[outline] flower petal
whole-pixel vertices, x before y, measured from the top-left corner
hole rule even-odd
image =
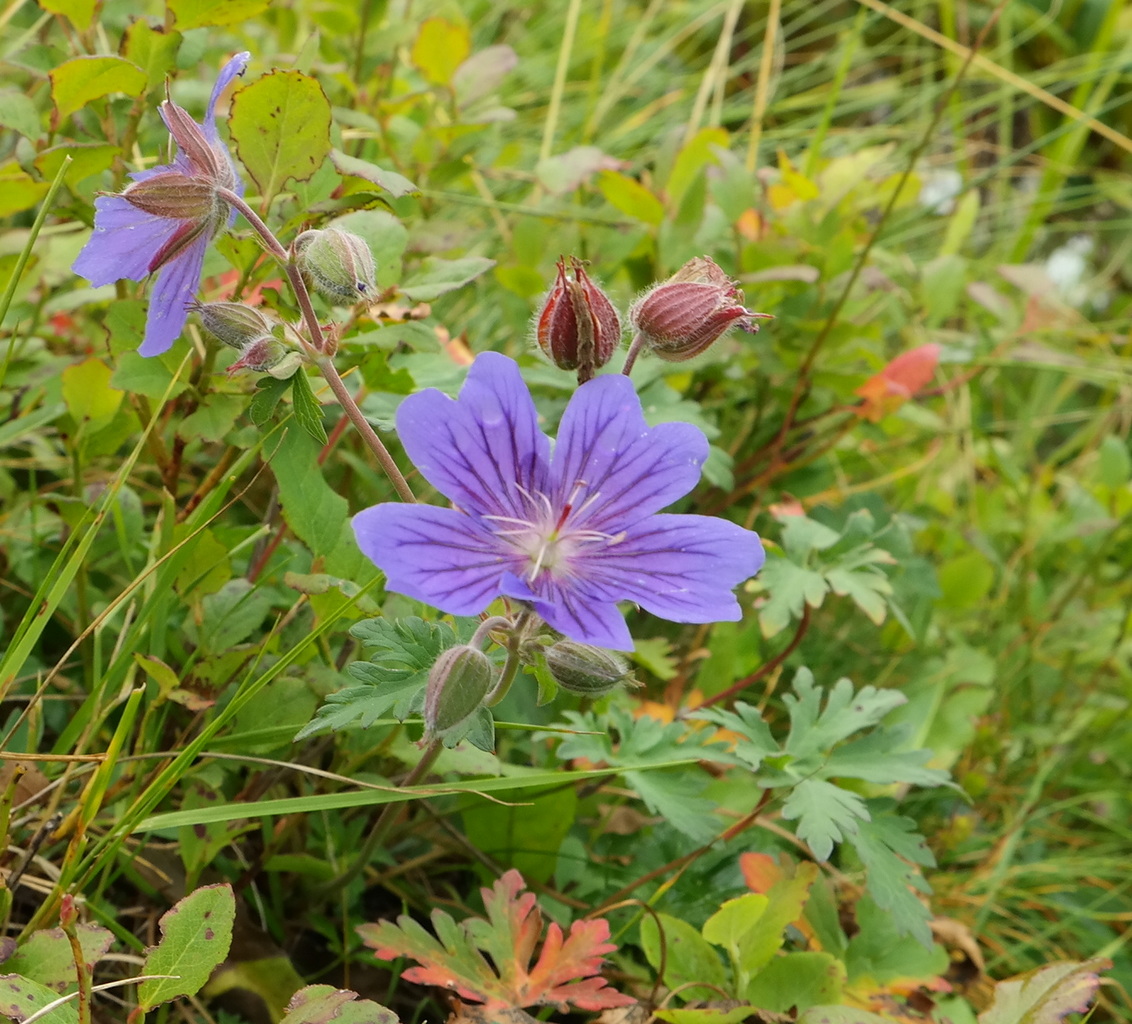
[[[205,253],[211,238],[211,232],[202,231],[195,240],[161,268],[151,293],[144,341],[137,351],[143,356],[161,355],[170,348],[180,335],[188,316],[188,307],[199,287]],[[172,221],[173,226],[182,225],[183,221]]]
[[[758,572],[766,558],[758,535],[726,520],[707,516],[666,514],[652,516],[628,528],[622,541],[579,555],[574,570],[595,600],[632,600],[651,613],[671,621],[695,623],[739,620],[742,611],[733,593],[734,588]]]
[[[531,516],[531,495],[545,491],[550,440],[539,430],[536,409],[515,361],[490,351],[477,356],[457,401],[432,388],[406,398],[396,415],[399,436],[412,462],[434,487],[465,511],[528,520]]]
[[[96,215],[93,234],[73,263],[72,269],[96,287],[122,279],[139,281],[148,276],[150,262],[181,226],[181,221],[162,218],[143,212],[119,195],[98,197],[95,202]]]
[[[552,501],[557,506],[585,507],[574,521],[588,529],[618,534],[626,526],[661,509],[690,491],[700,479],[700,468],[708,453],[708,441],[699,429],[687,423],[665,423],[649,429],[631,381],[622,375],[607,375],[583,384],[572,398],[562,419],[552,463]]]
[[[545,577],[539,580],[539,592],[533,591],[527,583],[509,572],[502,577],[501,592],[507,596],[529,602],[545,622],[568,638],[613,650],[630,651],[635,647],[623,616],[613,599],[595,598],[577,581],[559,582]]]
[[[410,596],[451,614],[472,615],[482,611],[500,595],[501,575],[517,568],[514,557],[490,533],[478,526],[472,518],[454,510],[421,505],[386,503],[361,511],[352,520],[359,547],[386,575],[388,589]]]
[[[250,52],[245,51],[236,54],[227,62],[221,71],[215,84],[209,101],[203,126],[205,131],[214,142],[219,138],[215,122],[215,111],[219,100],[225,89],[237,76],[242,75],[250,60],[251,56]]]

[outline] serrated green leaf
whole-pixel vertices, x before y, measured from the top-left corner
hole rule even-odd
[[[750,768],[757,770],[765,759],[780,752],[780,746],[774,739],[767,724],[756,707],[737,701],[734,712],[714,709],[693,713],[690,718],[710,721],[743,737],[735,744],[734,753],[737,758]]]
[[[842,538],[842,534],[815,520],[805,516],[788,516],[783,522],[781,540],[783,547],[794,561],[803,561],[811,552],[826,550],[833,547]]]
[[[947,972],[949,961],[947,951],[937,944],[923,945],[919,942],[909,942],[902,935],[891,912],[878,907],[872,896],[867,894],[857,901],[855,914],[858,930],[850,940],[844,960],[852,987],[883,985],[899,979],[904,984],[913,979],[933,979]]]
[[[904,739],[903,731],[893,732],[878,730],[862,738],[838,748],[829,755],[822,772],[825,777],[846,777],[879,784],[911,784],[932,787],[948,784],[948,772],[924,767],[933,755],[931,750],[911,750],[901,751],[897,749]]]
[[[899,935],[912,937],[926,948],[931,948],[932,938],[930,927],[931,910],[912,891],[930,892],[930,888],[914,865],[934,866],[934,858],[912,820],[889,813],[875,810],[871,817],[858,821],[855,833],[849,837],[866,869],[866,887],[876,904],[890,916],[894,928]]]
[[[240,24],[263,13],[268,7],[270,0],[168,0],[168,8],[173,15],[178,29],[182,31],[207,26],[220,26]]]
[[[795,692],[784,696],[791,722],[791,730],[784,747],[787,752],[799,758],[809,756],[818,751],[825,751],[854,733],[875,725],[894,709],[906,703],[906,697],[897,691],[866,686],[855,692],[852,683],[846,678],[839,679],[827,692],[825,707],[821,707],[822,691],[818,689],[809,670],[799,669],[792,684]]]
[[[892,594],[892,586],[888,578],[881,573],[873,571],[854,571],[846,569],[832,569],[825,572],[825,577],[832,591],[839,596],[848,596],[875,625],[883,625],[887,610],[886,598]]]
[[[314,395],[308,377],[300,370],[291,376],[293,409],[296,421],[317,443],[326,444],[327,437],[322,420],[322,409]]]
[[[784,558],[772,557],[767,560],[758,578],[759,587],[767,593],[767,599],[759,610],[759,621],[764,637],[771,638],[789,625],[795,619],[800,618],[805,607],[820,608],[829,587],[823,575]]]
[[[355,623],[350,630],[351,635],[362,643],[369,652],[369,661],[380,666],[394,678],[429,668],[441,653],[464,638],[446,622],[430,622],[413,615],[397,619],[374,618]]]
[[[820,861],[827,860],[832,852],[834,843],[850,837],[855,833],[858,822],[868,814],[865,801],[859,796],[820,779],[804,779],[792,789],[783,806],[782,815],[786,820],[797,820],[796,832],[799,838],[808,844],[815,858]]]
[[[121,93],[133,97],[142,95],[147,87],[146,73],[130,61],[116,56],[83,56],[66,61],[50,72],[53,98],[56,110],[55,119],[57,123],[95,99],[114,93]]]
[[[142,981],[138,987],[138,1003],[146,1011],[180,996],[197,994],[211,974],[227,957],[231,943],[235,909],[235,898],[231,886],[225,883],[202,887],[189,894],[161,917],[159,923],[162,939],[148,953],[140,973],[173,975],[173,978]]]
[[[315,79],[293,70],[276,70],[238,91],[233,98],[228,126],[241,160],[265,199],[273,198],[289,178],[305,182],[317,171],[330,152],[331,109],[320,85]]]
[[[680,997],[686,1001],[696,999],[720,999],[720,991],[702,986],[711,985],[726,990],[727,977],[724,965],[716,949],[691,925],[679,919],[659,912],[654,918],[650,913],[642,917],[640,927],[641,947],[653,968],[659,971],[663,959],[664,969],[663,982],[669,988],[675,988],[691,983],[691,987],[681,991]],[[660,942],[663,928],[664,944]]]

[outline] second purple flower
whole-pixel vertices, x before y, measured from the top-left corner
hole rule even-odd
[[[550,439],[539,430],[535,405],[514,361],[494,352],[476,358],[457,401],[432,388],[405,399],[397,415],[398,432],[410,458],[425,478],[454,503],[453,508],[387,503],[361,511],[353,520],[360,548],[387,575],[387,587],[456,615],[476,615],[501,596],[528,602],[551,627],[572,639],[612,649],[631,650],[634,644],[616,602],[628,600],[670,621],[698,623],[740,619],[741,610],[732,590],[761,569],[765,556],[757,535],[728,521],[705,516],[657,513],[695,487],[709,447],[703,433],[688,423],[668,423],[648,428],[631,381],[622,375],[602,376],[579,387],[566,408],[552,456]]]

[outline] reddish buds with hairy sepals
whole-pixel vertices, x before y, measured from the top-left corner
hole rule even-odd
[[[544,353],[560,368],[566,370],[579,370],[580,379],[590,379],[595,369],[607,363],[621,341],[621,323],[618,313],[606,295],[587,275],[581,261],[571,256],[569,271],[564,257],[557,262],[557,278],[539,313],[536,329],[537,342]]]
[[[758,333],[758,319],[772,319],[773,315],[749,311],[743,304],[743,293],[715,262],[707,257],[697,257],[687,263],[669,279],[655,286],[632,306],[629,315],[631,327],[640,336],[644,346],[663,359],[674,362],[686,360],[702,353],[731,328],[738,327],[750,333]]]

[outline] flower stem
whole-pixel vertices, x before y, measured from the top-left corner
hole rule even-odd
[[[229,189],[219,188],[217,194],[246,219],[271,254],[282,264],[300,308],[309,337],[314,362],[330,386],[337,400],[403,501],[412,503],[416,500],[411,488],[387,449],[365,417],[347,388],[333,363],[333,346],[328,350],[327,342],[311,301],[305,282],[289,251],[285,249],[264,221],[239,195]]]
[[[402,501],[413,503],[416,499],[408,483],[388,451],[354,400],[337,370],[330,356],[322,355],[315,360],[315,364],[326,379],[339,403],[393,485]]]
[[[516,677],[520,663],[520,648],[531,624],[535,619],[533,611],[528,609],[520,614],[513,627],[507,645],[508,655],[499,679],[495,686],[484,698],[483,705],[487,707],[494,707],[505,698]]]
[[[637,358],[644,347],[645,342],[642,334],[639,331],[634,337],[630,345],[622,371],[622,375],[630,375]]]

